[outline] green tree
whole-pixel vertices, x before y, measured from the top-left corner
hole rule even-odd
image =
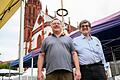
[[[0,69],[15,69],[17,68],[11,67],[10,67],[9,63],[2,63],[4,64],[0,64]]]

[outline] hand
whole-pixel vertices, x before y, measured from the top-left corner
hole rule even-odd
[[[105,71],[106,76],[107,80],[108,80],[108,71]]]
[[[37,79],[38,80],[44,80],[44,76],[42,72],[42,71],[38,74]]]
[[[74,74],[75,80],[80,80],[81,78],[81,74],[80,70],[78,70],[76,69]]]

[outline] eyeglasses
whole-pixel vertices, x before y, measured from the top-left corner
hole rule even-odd
[[[88,25],[81,25],[81,28],[86,27],[91,27]]]

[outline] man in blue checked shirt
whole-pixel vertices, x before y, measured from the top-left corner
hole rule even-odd
[[[76,49],[78,53],[80,66],[81,74],[82,79],[80,80],[107,80],[106,74],[105,73],[105,69],[107,70],[105,65],[106,63],[102,47],[101,43],[98,38],[97,38],[93,36],[91,36],[91,23],[89,21],[85,20],[84,20],[80,22],[79,27],[78,27],[81,34],[79,37],[73,39],[74,44]]]

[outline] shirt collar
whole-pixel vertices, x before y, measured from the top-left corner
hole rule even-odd
[[[82,33],[81,36],[82,39],[86,39],[86,38]],[[90,39],[93,39],[91,35],[90,34]]]
[[[58,37],[65,36],[65,34],[63,33]],[[56,37],[55,33],[54,35],[53,33],[52,36]]]

